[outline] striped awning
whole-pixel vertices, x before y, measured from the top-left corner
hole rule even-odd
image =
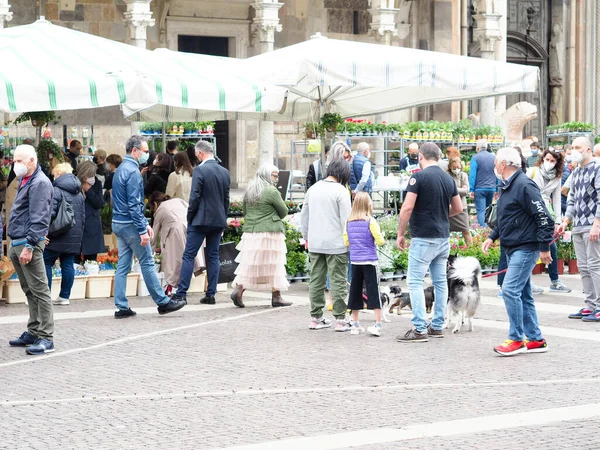
[[[32,24],[0,30],[0,110],[14,113],[53,110],[70,110],[122,105],[133,111],[151,108],[168,111],[170,107],[200,111],[261,113],[280,110],[284,104],[285,89],[268,87],[245,78],[245,73],[228,73],[215,61],[165,50],[153,52],[59,26],[41,20]]]

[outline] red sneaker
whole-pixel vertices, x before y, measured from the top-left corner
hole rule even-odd
[[[543,353],[547,352],[548,348],[547,347],[547,342],[543,339],[538,341],[525,340],[525,344],[527,349],[527,353]]]
[[[508,339],[502,345],[494,347],[494,351],[499,354],[503,356],[512,356],[517,354],[527,352],[527,347],[523,341],[515,341]]]

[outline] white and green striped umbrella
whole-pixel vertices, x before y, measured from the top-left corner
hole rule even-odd
[[[260,113],[280,110],[284,103],[285,89],[264,86],[244,78],[245,74],[228,71],[219,63],[198,57],[165,50],[153,52],[59,26],[40,20],[33,24],[0,30],[0,110],[13,113],[52,110],[67,110],[103,107],[117,105],[127,105],[127,110],[154,109],[160,111],[175,108],[189,111],[243,112]]]
[[[330,39],[319,37],[247,59],[248,73],[256,74],[264,82],[288,88],[289,92],[286,110],[283,115],[271,115],[271,119],[294,120],[319,120],[321,107],[346,117],[384,113],[422,105],[536,91],[539,71],[538,67],[505,63],[444,53],[366,43]]]
[[[140,121],[199,121],[255,118],[278,112],[283,109],[287,90],[279,87],[265,85],[248,74],[244,60],[171,51],[166,49],[157,49],[151,55],[152,67],[159,69],[152,73],[163,78],[163,92],[158,102],[152,106],[136,104],[130,102],[122,107],[125,116],[131,120]],[[171,89],[166,89],[167,84]]]

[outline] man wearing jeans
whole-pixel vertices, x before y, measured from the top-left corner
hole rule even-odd
[[[130,317],[137,314],[130,309],[126,295],[127,275],[131,269],[133,254],[138,258],[141,267],[143,279],[152,298],[158,306],[158,314],[167,314],[178,310],[184,307],[186,302],[168,298],[163,291],[156,272],[150,242],[153,236],[153,231],[145,217],[144,186],[139,166],[148,160],[148,145],[140,136],[134,135],[126,142],[126,155],[114,175],[112,192],[113,206],[112,228],[117,238],[119,259],[114,281],[115,303],[117,310],[114,315],[118,319]]]
[[[413,174],[408,184],[404,203],[400,212],[397,245],[400,250],[406,243],[405,233],[407,224],[410,222],[411,241],[409,251],[407,283],[410,295],[413,314],[412,322],[414,327],[396,338],[401,342],[428,342],[428,337],[441,338],[448,292],[446,271],[449,252],[449,217],[459,214],[464,210],[456,185],[448,173],[439,167],[438,162],[441,156],[441,151],[435,143],[424,143],[419,150],[419,164],[422,170]],[[431,324],[427,324],[423,287],[425,275],[429,269],[435,293],[434,314]]]
[[[212,145],[205,141],[197,141],[195,148],[196,155],[201,164],[193,171],[192,185],[187,216],[188,223],[186,247],[184,251],[179,283],[176,294],[171,298],[185,301],[194,268],[194,261],[203,242],[206,238],[206,248],[205,252],[207,267],[208,287],[205,295],[199,303],[212,305],[216,303],[215,296],[217,288],[220,266],[219,246],[223,231],[227,226],[227,215],[229,210],[230,194],[230,175],[227,169],[221,166],[215,159]]]
[[[493,242],[499,238],[506,253],[508,267],[502,286],[503,298],[510,323],[508,337],[504,344],[494,347],[494,351],[503,356],[510,356],[526,352],[531,353],[535,352],[539,353],[547,351],[547,345],[540,330],[531,287],[531,273],[539,257],[544,264],[551,264],[550,246],[554,231],[554,221],[547,209],[539,189],[535,182],[522,172],[519,152],[513,148],[502,148],[495,157],[495,171],[502,180],[501,191],[498,201],[497,214],[497,224],[482,246],[483,253],[487,253]]]
[[[579,165],[572,173],[572,185],[569,193],[567,211],[559,231],[564,232],[569,224],[572,223],[572,236],[584,293],[586,306],[568,317],[574,319],[580,319],[585,322],[600,322],[600,179],[600,161],[593,158],[591,143],[586,137],[579,137],[573,141],[573,145],[571,157]]]
[[[486,140],[479,140],[476,147],[477,154],[472,157],[470,164],[470,173],[469,177],[471,197],[475,202],[478,223],[482,227],[486,227],[485,219],[485,215],[487,207],[492,204],[497,185],[497,180],[494,171],[494,155],[489,152]]]

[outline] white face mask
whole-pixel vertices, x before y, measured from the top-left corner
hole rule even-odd
[[[456,169],[452,169],[452,171],[455,175],[459,175],[461,171],[461,169],[455,168]]]
[[[155,165],[155,166],[159,164],[158,158],[157,158],[153,161],[153,165]]]
[[[95,181],[95,176],[94,178],[90,178],[86,179],[86,182],[91,186],[93,186],[94,185],[96,180]]]
[[[543,162],[543,166],[545,170],[545,171],[549,172],[550,171],[555,168],[553,167],[557,164],[553,163],[546,161],[545,161]]]
[[[26,165],[22,163],[15,163],[13,169],[15,173],[15,175],[19,178],[25,176],[28,170]]]
[[[496,178],[502,181],[503,181],[503,177],[502,176],[495,167],[494,170],[494,171]]]
[[[578,152],[580,151],[572,150],[571,157],[571,161],[574,163],[579,163],[582,161],[583,157],[582,153]]]

